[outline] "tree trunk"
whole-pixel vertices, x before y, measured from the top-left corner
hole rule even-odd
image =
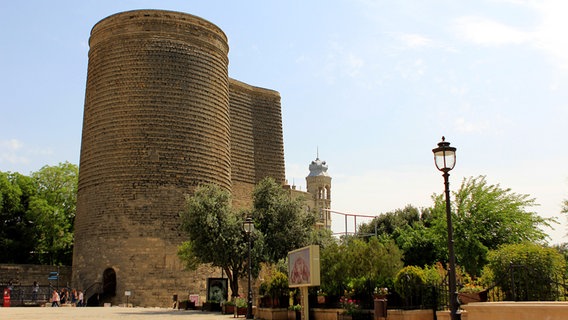
[[[222,268],[224,269],[229,281],[229,285],[231,290],[231,301],[234,301],[234,297],[238,297],[238,292],[239,286],[238,279],[235,279],[234,274],[230,269],[226,267],[227,268]]]

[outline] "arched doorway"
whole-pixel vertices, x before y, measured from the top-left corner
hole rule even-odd
[[[113,268],[107,268],[103,273],[103,296],[106,298],[110,298],[116,296],[116,289],[117,285],[116,278],[116,274]]]

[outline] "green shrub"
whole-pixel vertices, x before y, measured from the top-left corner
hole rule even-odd
[[[414,266],[407,266],[400,270],[397,274],[395,278],[394,285],[395,290],[401,297],[406,298],[411,297],[412,295],[422,291],[427,281],[424,270],[422,268]]]
[[[488,264],[482,276],[483,282],[492,282],[498,286],[505,294],[506,300],[526,300],[530,301],[547,300],[553,300],[560,294],[564,294],[564,292],[556,292],[557,287],[554,283],[563,277],[566,267],[566,263],[562,254],[553,248],[545,247],[531,243],[505,245],[496,250],[490,251],[488,255]]]

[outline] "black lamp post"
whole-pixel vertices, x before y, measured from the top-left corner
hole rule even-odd
[[[453,230],[451,218],[450,196],[449,185],[449,172],[454,168],[456,161],[456,147],[450,147],[450,143],[445,141],[445,137],[442,137],[442,141],[438,143],[438,147],[433,149],[435,164],[438,170],[443,172],[445,188],[446,211],[448,239],[449,261],[449,291],[450,319],[453,320],[457,320],[461,319],[461,315],[458,311],[458,301],[456,283],[455,256],[454,249]]]
[[[251,234],[254,230],[254,225],[251,217],[247,217],[243,224],[243,227],[248,237],[248,289],[247,306],[247,310],[246,319],[254,319],[252,312],[252,299],[251,278],[251,273],[252,269],[251,260],[251,238],[252,238]]]

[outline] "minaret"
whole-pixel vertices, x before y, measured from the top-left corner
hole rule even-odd
[[[316,228],[324,228],[331,229],[331,218],[330,213],[331,205],[331,178],[327,172],[328,168],[326,162],[319,159],[319,151],[316,158],[309,166],[310,172],[306,179],[307,192],[311,194],[315,205],[315,209],[318,214],[318,217],[316,223]]]

